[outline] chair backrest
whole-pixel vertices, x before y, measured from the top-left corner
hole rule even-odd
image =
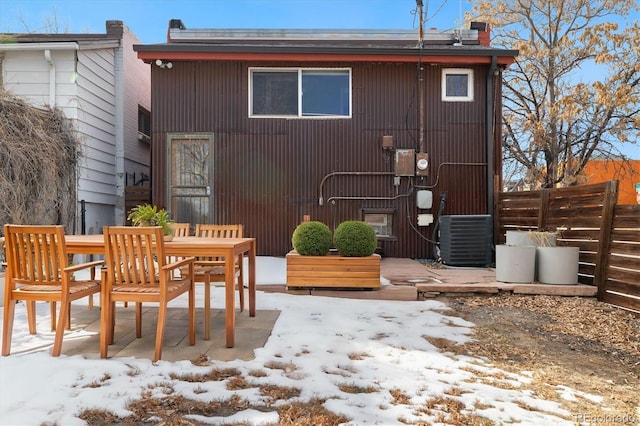
[[[196,227],[195,236],[199,237],[214,238],[243,238],[243,225],[241,224],[217,225],[219,224],[197,224]]]
[[[44,285],[57,285],[61,283],[63,274],[62,270],[68,265],[64,235],[64,227],[60,225],[14,225],[6,224],[4,228],[5,240],[5,251],[7,266],[7,273],[11,275],[12,281],[17,284]]]
[[[189,236],[190,234],[190,230],[191,224],[189,223],[173,223],[171,226],[173,230],[173,235],[177,237]]]
[[[108,226],[104,226],[103,230],[105,245],[105,261],[109,277],[108,284],[129,284],[135,286],[157,285],[160,270],[166,263],[166,257],[164,253],[164,247],[163,232],[161,227]]]

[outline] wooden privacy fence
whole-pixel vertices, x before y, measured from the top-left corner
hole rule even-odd
[[[580,248],[579,263],[579,283],[598,286],[598,300],[640,312],[640,205],[616,205],[618,181],[610,181],[602,183],[572,187],[520,192],[500,192],[496,198],[495,237],[496,244],[505,244],[507,230],[558,232],[557,245],[576,246]]]
[[[131,209],[135,207],[140,204],[146,204],[151,203],[151,188],[148,186],[125,186],[125,211],[127,215]]]

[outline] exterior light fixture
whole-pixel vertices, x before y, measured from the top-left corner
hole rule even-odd
[[[173,65],[172,62],[166,61],[160,60],[162,59],[157,59],[155,62],[155,64],[159,67],[165,69],[163,68],[171,69]]]

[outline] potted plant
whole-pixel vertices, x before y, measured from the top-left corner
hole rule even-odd
[[[304,222],[297,226],[292,235],[292,244],[297,253],[304,256],[315,256],[326,255],[330,250],[332,239],[331,231],[327,225],[321,222],[315,221]]]
[[[165,209],[158,209],[157,205],[145,204],[143,205],[139,205],[133,208],[128,215],[128,219],[132,224],[134,226],[158,226],[162,227],[165,238],[172,236],[173,231],[172,227],[173,221],[170,219],[169,214]]]
[[[377,238],[372,227],[363,221],[345,221],[338,226],[334,232],[333,239],[336,250],[330,250],[332,238],[331,232],[325,224],[320,222],[302,222],[293,233],[292,242],[294,249],[286,255],[287,267],[287,288],[314,288],[319,287],[380,289],[380,255],[374,254],[377,244]]]
[[[577,284],[579,264],[579,247],[557,246],[558,232],[530,231],[507,231],[507,238],[506,245],[496,246],[496,281],[527,283],[537,281],[543,284],[562,284],[566,285]]]
[[[353,220],[343,222],[337,227],[334,233],[334,243],[337,250],[341,256],[352,257],[365,257],[370,256],[375,252],[377,245],[377,237],[373,228],[367,223],[363,221],[357,221]]]

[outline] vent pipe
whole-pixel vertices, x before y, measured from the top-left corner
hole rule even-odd
[[[424,135],[425,129],[424,118],[425,102],[423,90],[423,77],[424,72],[423,65],[421,60],[423,44],[423,4],[422,0],[416,0],[419,18],[419,35],[418,46],[420,50],[418,64],[418,89],[419,105],[418,110],[419,118],[418,153],[425,153],[425,139]]]

